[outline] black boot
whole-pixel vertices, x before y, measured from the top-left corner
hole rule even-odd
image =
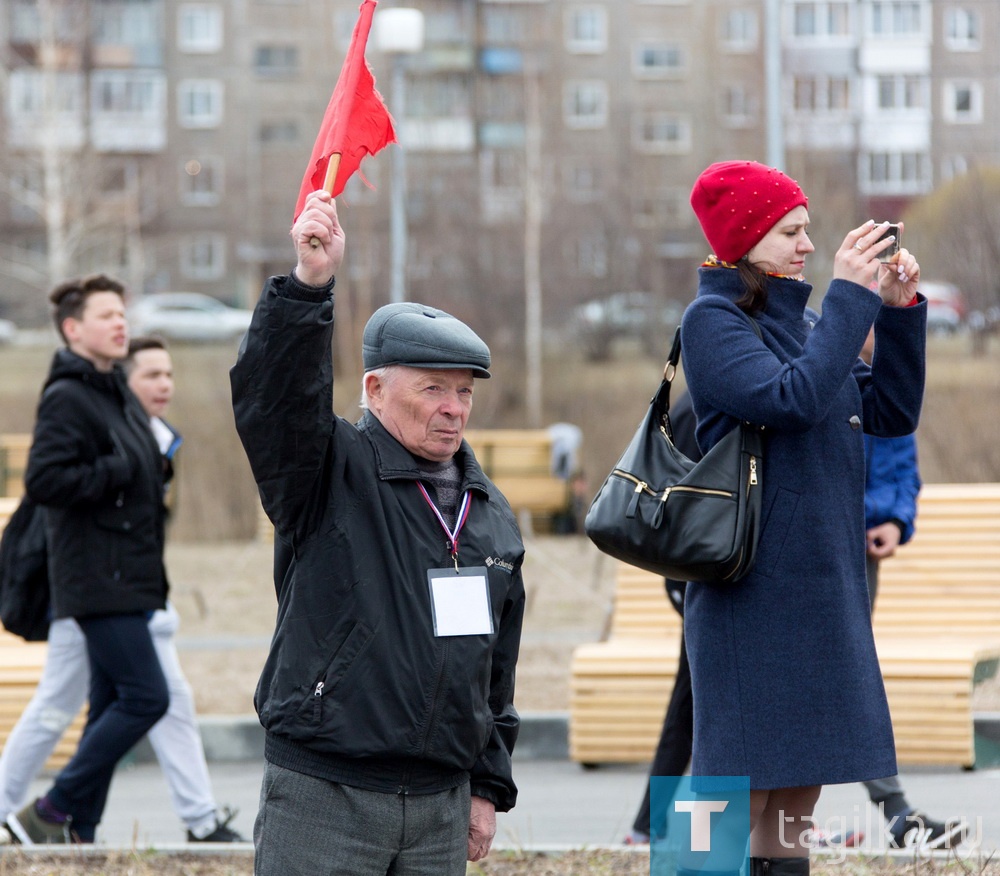
[[[750,876],[808,876],[810,869],[810,861],[809,857],[767,858],[750,857]]]

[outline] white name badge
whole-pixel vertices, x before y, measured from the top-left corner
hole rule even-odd
[[[490,601],[486,567],[472,567],[456,569],[452,567],[427,570],[431,597],[434,633],[437,637],[492,634],[494,630]]]

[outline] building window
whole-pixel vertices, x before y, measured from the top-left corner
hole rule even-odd
[[[792,17],[792,34],[798,38],[814,38],[847,37],[851,36],[851,21],[850,4],[845,0],[802,0],[793,4],[791,13]]]
[[[299,51],[297,47],[286,45],[262,45],[256,47],[254,59],[254,69],[257,74],[263,76],[287,76],[297,73],[299,68]]]
[[[927,82],[926,78],[918,75],[879,75],[877,79],[877,105],[880,110],[896,110],[925,109],[928,104],[926,92]]]
[[[573,257],[577,274],[584,277],[599,278],[607,276],[608,266],[607,241],[604,235],[598,232],[583,234],[575,240]]]
[[[41,167],[21,166],[11,170],[9,178],[10,198],[9,196],[10,214],[12,220],[22,223],[32,223],[38,220],[46,202],[44,196],[44,182]]]
[[[647,192],[635,192],[631,199],[632,218],[635,227],[661,230],[665,228],[682,228],[688,226],[691,213],[689,198],[689,190],[663,187]]]
[[[183,238],[180,249],[180,271],[183,278],[194,280],[215,280],[224,277],[226,269],[226,244],[225,235],[204,232]]]
[[[845,112],[850,109],[851,99],[851,88],[849,78],[836,76],[812,76],[802,75],[793,78],[793,105],[796,112],[803,113],[818,113]]]
[[[688,152],[691,148],[691,124],[689,120],[676,114],[656,111],[640,113],[635,122],[633,133],[633,141],[636,149],[641,152],[659,154]]]
[[[752,126],[757,112],[757,102],[752,88],[739,84],[727,86],[723,89],[722,98],[721,114],[725,123],[730,127],[744,128]]]
[[[568,51],[576,53],[601,53],[607,50],[607,15],[606,8],[602,6],[570,6],[566,13],[566,47]]]
[[[636,76],[643,78],[664,78],[683,74],[686,66],[686,60],[681,46],[675,43],[646,41],[642,41],[635,45],[633,60],[633,69]]]
[[[96,45],[132,46],[137,47],[159,42],[158,32],[163,28],[158,4],[148,3],[91,3],[91,27]]]
[[[729,11],[725,16],[722,25],[721,41],[723,48],[731,52],[750,52],[756,49],[758,41],[758,18],[755,10],[747,9],[737,9]]]
[[[955,124],[974,124],[983,122],[983,89],[980,83],[966,80],[946,81],[944,87],[943,114],[946,121]]]
[[[496,43],[520,43],[528,38],[528,29],[524,14],[519,10],[508,8],[486,8],[481,11],[484,37],[487,42]]]
[[[45,111],[45,74],[35,69],[22,68],[12,70],[9,75],[9,85],[8,106],[12,116],[39,114]],[[54,73],[54,109],[57,114],[74,116],[83,109],[83,76],[78,73],[58,73]]]
[[[965,7],[953,7],[945,10],[945,44],[948,49],[954,51],[977,51],[981,49],[981,21],[979,12]]]
[[[873,152],[866,156],[862,162],[862,187],[868,194],[916,194],[930,190],[930,159],[927,154],[916,152]]]
[[[211,206],[220,203],[223,190],[223,163],[220,158],[211,157],[198,159],[192,158],[183,163],[180,176],[181,200],[185,205],[198,206]]]
[[[138,71],[97,71],[93,74],[91,86],[94,111],[140,116],[155,112],[161,107],[159,87],[161,80],[158,74],[145,73]]]
[[[943,156],[941,164],[941,173],[942,181],[946,181],[960,177],[969,172],[969,163],[965,155],[958,154],[954,154]]]
[[[436,76],[425,76],[414,79],[407,90],[407,117],[412,118],[438,119],[443,118],[468,118],[471,114],[471,86],[469,78],[463,74],[445,74]]]
[[[597,163],[582,160],[571,160],[563,164],[563,177],[567,200],[579,203],[585,203],[599,201],[603,196],[603,190],[601,176],[601,168]]]
[[[181,52],[192,53],[212,53],[220,51],[223,46],[223,11],[221,6],[215,4],[197,3],[185,3],[178,7],[177,38],[178,48]]]
[[[299,138],[298,127],[295,121],[286,121],[262,122],[259,129],[259,139],[262,144],[297,143]]]
[[[608,95],[607,84],[602,81],[578,81],[567,83],[564,89],[564,119],[567,126],[574,129],[594,129],[606,127],[608,111]]]
[[[872,0],[870,11],[870,24],[871,34],[879,37],[902,36],[921,36],[924,32],[924,4],[919,0]]]
[[[181,127],[192,129],[199,128],[216,128],[222,123],[224,103],[224,84],[217,80],[182,80],[178,85],[178,120]]]

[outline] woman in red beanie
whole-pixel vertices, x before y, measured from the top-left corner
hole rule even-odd
[[[692,776],[750,776],[752,873],[801,876],[810,870],[805,832],[822,784],[862,781],[896,774],[892,729],[871,630],[865,563],[863,434],[904,435],[916,430],[923,392],[926,303],[916,292],[921,269],[905,248],[884,265],[877,258],[892,242],[878,240],[886,228],[869,221],[848,232],[834,257],[834,272],[820,314],[806,306],[813,288],[802,278],[811,244],[807,198],[797,183],[778,170],[754,162],[731,161],[711,165],[697,179],[690,200],[714,254],[700,267],[698,293],[682,321],[684,368],[697,419],[698,443],[705,452],[742,419],[765,427],[765,458],[759,472],[763,519],[755,567],[736,584],[690,584],[685,600],[685,634],[691,669],[695,712]],[[877,342],[871,367],[858,356],[873,323]],[[868,286],[877,275],[877,294]]]

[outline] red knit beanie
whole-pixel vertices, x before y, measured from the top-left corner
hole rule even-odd
[[[779,170],[753,161],[728,161],[711,164],[698,178],[692,190],[690,201],[714,254],[723,261],[736,262],[750,251],[782,217],[797,206],[807,206],[808,200],[799,185]]]

